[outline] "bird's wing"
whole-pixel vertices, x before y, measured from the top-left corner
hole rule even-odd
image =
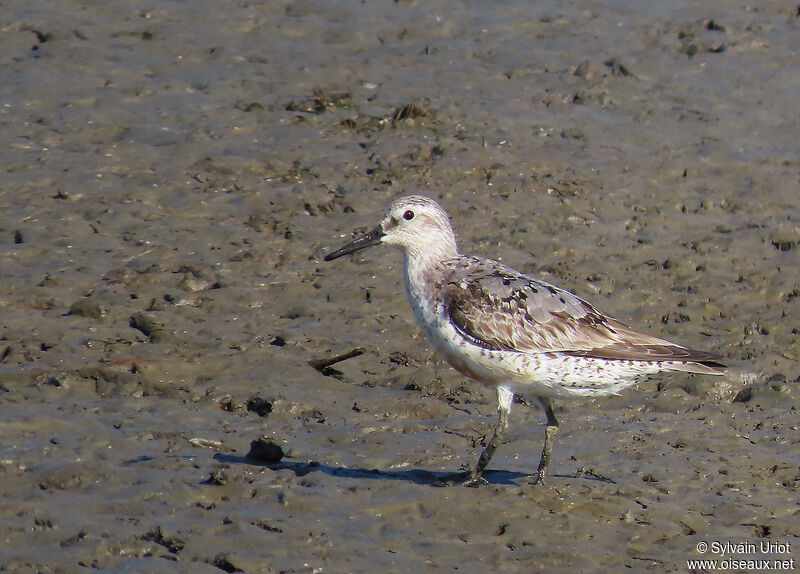
[[[715,361],[716,355],[690,349],[632,329],[620,322],[603,314],[576,295],[543,281],[533,279],[495,261],[479,258],[468,258],[469,263],[451,270],[444,286],[443,304],[454,327],[469,340],[488,349],[517,351],[529,353],[557,352],[594,358],[652,361]]]

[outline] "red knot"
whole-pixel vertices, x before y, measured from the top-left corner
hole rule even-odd
[[[542,405],[547,418],[544,445],[534,483],[544,483],[559,422],[552,409],[553,398],[580,396],[588,397],[615,394],[651,375],[669,370],[721,376],[726,368],[717,354],[692,349],[633,329],[602,312],[570,292],[542,280],[532,278],[492,259],[459,254],[448,215],[436,202],[422,195],[412,195],[394,201],[377,228],[324,257],[326,262],[380,243],[395,245],[403,251],[406,290],[419,325],[438,352],[460,373],[497,390],[499,421],[474,470],[447,482],[474,486],[480,484],[484,470],[503,438],[515,392],[533,398]]]

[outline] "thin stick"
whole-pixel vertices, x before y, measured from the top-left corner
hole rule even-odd
[[[362,355],[365,351],[363,347],[357,347],[348,352],[324,359],[314,359],[307,361],[311,366],[323,374],[327,374],[329,368],[333,365],[342,361]]]

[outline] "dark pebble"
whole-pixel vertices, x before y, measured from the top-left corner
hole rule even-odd
[[[268,414],[272,412],[272,403],[258,396],[254,396],[249,399],[246,406],[247,411],[255,412],[258,416],[263,417],[267,416]]]
[[[752,397],[753,392],[752,387],[748,386],[739,391],[733,400],[734,403],[739,402],[745,403],[749,401]]]
[[[283,449],[278,445],[264,439],[256,439],[251,442],[250,449],[246,456],[247,459],[256,462],[270,464],[274,464],[280,461],[284,455]]]

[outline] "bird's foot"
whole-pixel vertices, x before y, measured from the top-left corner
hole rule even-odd
[[[578,468],[576,474],[583,477],[595,480],[612,484],[617,484],[614,480],[601,474],[594,469],[583,466]]]
[[[544,486],[546,483],[546,473],[544,469],[540,469],[534,476],[533,474],[533,479],[528,483],[531,485],[539,485]]]
[[[438,479],[436,485],[441,487],[454,486],[476,487],[482,484],[488,484],[488,481],[474,471],[466,471],[468,472],[457,473],[446,475]]]

